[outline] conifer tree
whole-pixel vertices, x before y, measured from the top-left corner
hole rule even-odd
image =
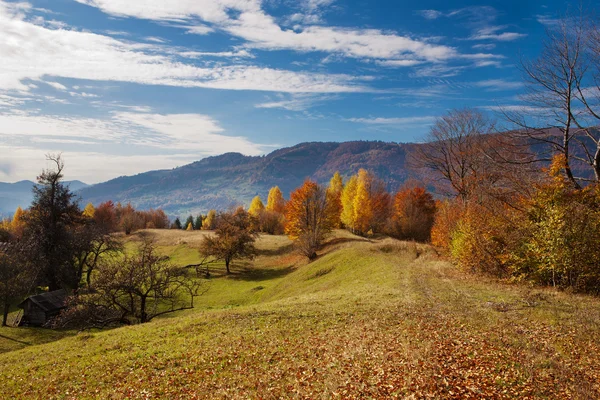
[[[202,221],[203,223],[202,215],[199,214],[196,218],[194,224],[194,230],[201,230],[202,228]]]

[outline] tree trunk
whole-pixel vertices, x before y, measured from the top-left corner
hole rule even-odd
[[[5,301],[4,305],[3,314],[2,326],[4,327],[8,326],[7,324],[10,305],[8,301]]]
[[[231,260],[227,258],[225,259],[226,269],[226,273],[228,274],[232,273],[230,271],[230,266],[229,268],[230,262]]]
[[[140,308],[140,322],[143,323],[147,322],[146,305],[146,297],[144,296],[141,297]]]

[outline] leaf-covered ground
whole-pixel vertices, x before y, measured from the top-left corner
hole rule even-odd
[[[341,233],[318,260],[308,265],[290,251],[289,242],[283,237],[261,238],[262,255],[252,263],[238,264],[234,276],[226,277],[214,270],[206,294],[199,300],[197,309],[145,324],[102,332],[69,333],[66,338],[0,354],[0,398],[96,398],[100,399],[287,398],[317,399],[322,398],[574,398],[589,399],[600,398],[600,302],[593,298],[505,284],[462,274],[446,263],[437,259],[430,249],[387,239],[369,242]],[[193,237],[163,244],[164,250],[178,253],[176,259],[193,258]]]

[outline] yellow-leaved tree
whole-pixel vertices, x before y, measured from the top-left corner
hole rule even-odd
[[[94,218],[95,213],[95,209],[92,203],[91,202],[87,204],[83,212],[83,216],[89,218]]]
[[[265,209],[265,207],[260,197],[261,196],[256,195],[253,199],[248,210],[248,212],[251,216],[256,217],[260,217],[260,215]]]
[[[327,194],[332,208],[332,217],[336,228],[339,228],[341,225],[342,201],[342,194],[344,189],[342,177],[337,170],[331,179],[327,190]]]
[[[372,209],[370,193],[371,177],[367,171],[361,168],[358,173],[357,180],[356,193],[353,202],[353,207],[354,221],[353,228],[356,233],[365,234],[370,230],[370,224],[373,213]]]
[[[13,234],[18,237],[20,237],[23,233],[24,227],[25,229],[24,213],[25,213],[19,205],[16,210],[13,216],[12,220],[10,224],[10,229]]]
[[[278,186],[275,186],[270,189],[268,196],[266,210],[272,212],[283,214],[285,210],[285,200],[281,191]]]
[[[341,196],[342,211],[341,214],[341,221],[348,230],[354,231],[354,199],[356,195],[357,183],[358,179],[356,175],[353,175],[348,181],[345,186]]]
[[[210,210],[207,215],[203,220],[202,227],[203,230],[213,230],[215,227],[215,223],[216,211],[214,210]]]

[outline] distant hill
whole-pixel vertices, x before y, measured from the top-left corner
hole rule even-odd
[[[0,216],[11,216],[18,206],[25,208],[29,207],[33,199],[33,195],[32,190],[35,183],[29,180],[25,180],[14,183],[4,183],[0,182]],[[72,191],[78,191],[88,186],[88,185],[80,181],[75,180],[64,182],[69,186]]]
[[[356,173],[361,168],[366,168],[384,180],[390,190],[396,190],[408,177],[405,166],[406,155],[415,144],[402,144],[379,142],[356,141],[342,143],[320,142],[303,143],[292,147],[277,150],[265,156],[250,157],[235,153],[228,153],[218,156],[206,158],[188,165],[170,170],[151,171],[133,176],[122,177],[81,189],[78,193],[82,198],[83,203],[91,202],[96,205],[107,200],[124,203],[131,202],[137,209],[162,208],[167,214],[184,216],[191,213],[205,212],[210,209],[223,209],[238,204],[248,204],[254,196],[259,195],[266,201],[268,190],[278,184],[286,197],[308,177],[320,183],[327,183],[336,170],[346,177]]]

